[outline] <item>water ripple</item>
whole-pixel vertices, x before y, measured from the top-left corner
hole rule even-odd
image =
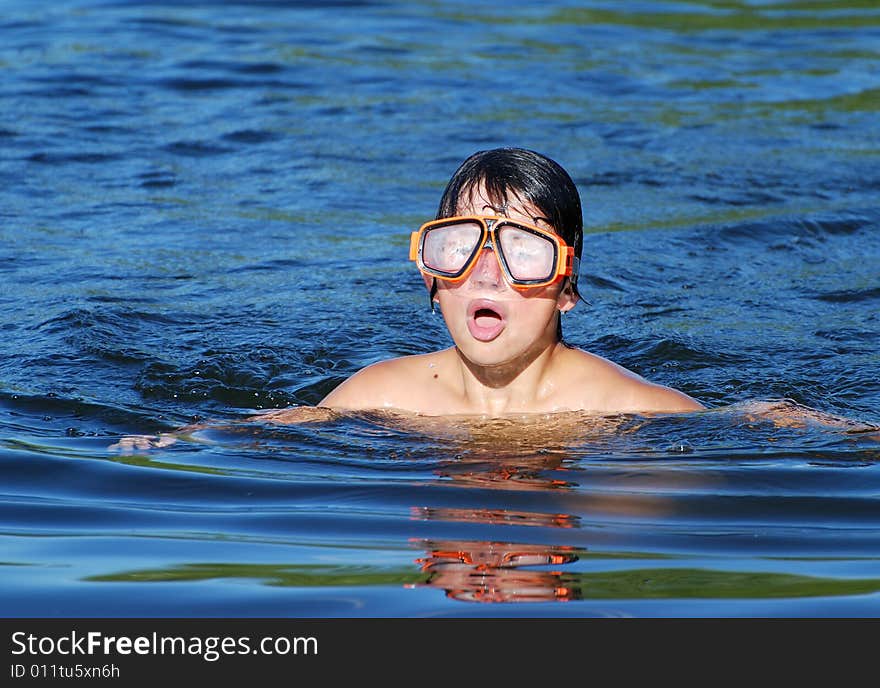
[[[0,605],[9,615],[480,616],[880,616],[880,458],[877,369],[878,221],[877,13],[864,2],[765,4],[634,4],[624,10],[607,2],[514,4],[206,0],[192,3],[76,0],[39,11],[10,2],[2,19],[0,291]],[[672,417],[405,418],[393,413],[334,414],[302,424],[272,425],[258,411],[315,403],[356,370],[377,360],[450,346],[442,317],[428,313],[422,281],[405,257],[409,232],[434,214],[445,180],[474,148],[520,144],[550,154],[569,170],[583,194],[585,227],[581,304],[565,318],[566,340],[702,399],[712,410]],[[210,421],[212,426],[150,451],[109,449],[122,439]]]

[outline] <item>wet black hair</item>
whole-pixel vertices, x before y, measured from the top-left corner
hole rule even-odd
[[[462,163],[448,182],[440,201],[436,219],[456,216],[461,200],[469,200],[470,194],[482,185],[492,206],[501,207],[526,202],[538,209],[568,245],[574,247],[576,258],[581,258],[583,238],[583,221],[581,201],[576,185],[564,168],[555,161],[537,152],[521,148],[506,147],[476,152]],[[570,281],[571,287],[577,296],[577,274]],[[561,318],[557,330],[558,340],[562,340]]]

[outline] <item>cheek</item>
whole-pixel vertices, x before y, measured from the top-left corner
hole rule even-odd
[[[557,310],[556,300],[548,295],[541,297],[534,297],[515,302],[510,304],[509,319],[514,322],[518,322],[523,324],[530,323],[542,326],[556,314]]]
[[[552,314],[557,310],[556,303],[553,299],[545,298],[540,299],[534,299],[521,305],[521,310],[523,314],[530,314],[543,316],[546,314]]]
[[[515,290],[525,299],[530,300],[538,300],[545,299],[555,301],[558,297],[560,289],[555,284],[542,287],[534,287]]]
[[[557,309],[562,290],[558,284],[541,287],[522,289],[517,289],[516,292],[524,306],[531,306],[532,308],[541,310],[547,308],[551,310]]]
[[[457,318],[460,314],[463,318],[466,305],[466,300],[458,295],[454,290],[450,290],[441,285],[437,290],[434,297],[434,301],[440,305],[440,309],[446,320],[448,317]]]

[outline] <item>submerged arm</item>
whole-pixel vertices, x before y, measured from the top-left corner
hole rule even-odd
[[[880,440],[880,426],[824,412],[802,405],[790,400],[783,400],[774,402],[752,402],[741,407],[749,420],[768,420],[774,423],[777,427],[800,428],[811,427],[823,427],[842,430],[845,434],[864,434],[871,439]]]
[[[127,453],[167,447],[180,440],[195,441],[194,434],[200,431],[213,429],[218,430],[239,424],[259,422],[282,424],[293,424],[313,422],[324,422],[332,419],[337,414],[329,408],[305,406],[297,406],[284,409],[270,411],[253,415],[243,419],[216,423],[209,422],[187,425],[170,432],[153,435],[128,435],[107,448],[111,451]]]
[[[119,441],[109,446],[108,450],[127,454],[136,451],[143,451],[166,447],[176,443],[179,439],[192,440],[192,436],[195,432],[212,427],[221,427],[204,423],[186,425],[171,432],[161,433],[157,435],[149,435],[141,434],[122,437]]]

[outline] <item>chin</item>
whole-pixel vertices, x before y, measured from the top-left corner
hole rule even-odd
[[[484,367],[490,367],[508,364],[523,356],[524,352],[511,347],[509,343],[501,342],[497,339],[490,342],[481,342],[468,337],[467,339],[456,341],[456,346],[461,354],[471,363]]]

